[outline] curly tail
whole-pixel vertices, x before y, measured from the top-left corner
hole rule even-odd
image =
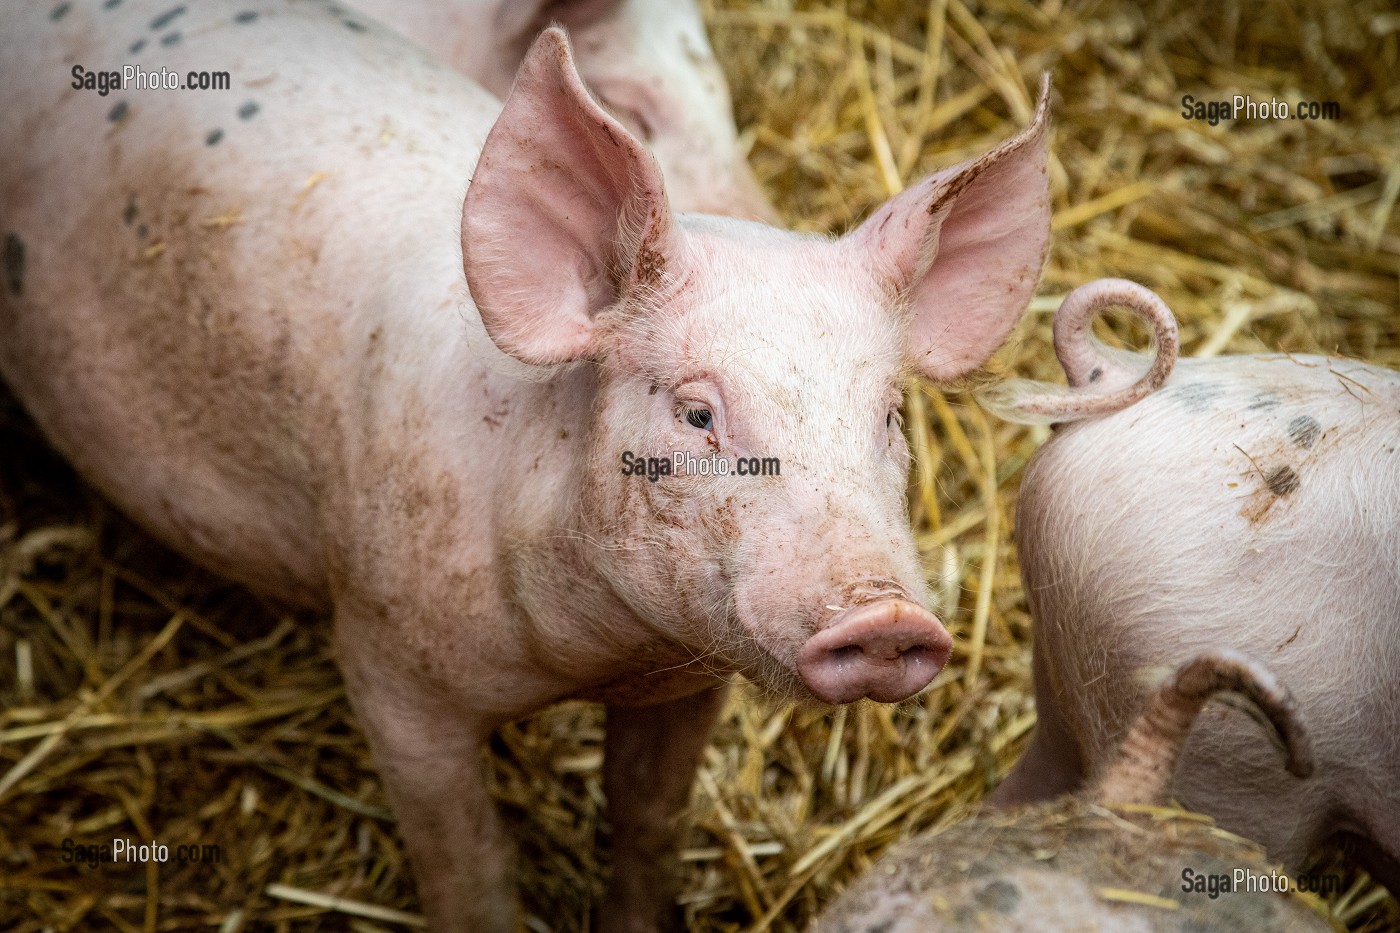
[[[1152,291],[1126,279],[1106,278],[1088,283],[1069,293],[1056,313],[1053,329],[1055,351],[1067,376],[1069,387],[1028,380],[1012,380],[994,385],[976,394],[983,406],[1005,420],[1028,424],[1065,422],[1114,412],[1135,403],[1165,383],[1180,352],[1177,322],[1167,305]],[[1115,305],[1129,308],[1151,327],[1153,349],[1145,372],[1141,371],[1143,355],[1108,348],[1092,334],[1091,323],[1096,316]]]
[[[1292,697],[1264,665],[1233,651],[1222,649],[1203,653],[1181,666],[1169,680],[1158,689],[1132,727],[1120,748],[1118,758],[1088,792],[1091,799],[1099,803],[1161,805],[1188,735],[1203,706],[1218,692],[1231,691],[1242,695],[1263,718],[1285,750],[1287,771],[1302,779],[1313,773],[1313,749]]]

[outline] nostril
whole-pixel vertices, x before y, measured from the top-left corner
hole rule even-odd
[[[902,652],[902,657],[907,661],[915,663],[925,663],[942,665],[943,659],[940,653],[933,648],[925,645],[917,645]]]
[[[832,648],[829,655],[834,661],[848,661],[857,659],[864,654],[864,649],[859,645],[854,644]]]
[[[815,696],[827,702],[844,703],[864,698],[893,703],[913,695],[929,683],[945,663],[951,648],[951,637],[930,612],[907,600],[884,600],[848,609],[837,616],[829,626],[811,637],[799,652],[796,668]]]

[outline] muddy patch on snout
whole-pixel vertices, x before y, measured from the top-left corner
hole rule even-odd
[[[886,579],[859,581],[843,587],[841,605],[847,609],[873,602],[888,599],[910,599],[907,592],[897,581]]]

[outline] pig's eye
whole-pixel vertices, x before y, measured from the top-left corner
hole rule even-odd
[[[902,428],[903,422],[902,414],[899,408],[895,407],[890,410],[887,414],[886,424],[888,429],[895,430]]]
[[[712,424],[712,414],[710,410],[706,408],[690,408],[685,410],[684,418],[692,426],[698,429],[705,430],[709,430]]]

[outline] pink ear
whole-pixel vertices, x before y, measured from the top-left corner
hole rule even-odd
[[[1032,298],[1048,247],[1050,213],[1047,162],[1049,76],[1044,77],[1033,122],[1018,135],[980,157],[932,175],[886,203],[851,235],[853,241],[874,254],[870,257],[910,305],[908,349],[911,364],[931,380],[951,379],[981,365],[1005,340]]]
[[[503,351],[527,363],[545,365],[589,357],[597,353],[595,317],[634,287],[653,287],[665,273],[667,256],[675,253],[676,236],[659,169],[640,143],[594,101],[577,75],[564,31],[553,27],[542,33],[527,55],[503,111],[488,135],[465,199],[461,234],[466,279],[488,334]]]

